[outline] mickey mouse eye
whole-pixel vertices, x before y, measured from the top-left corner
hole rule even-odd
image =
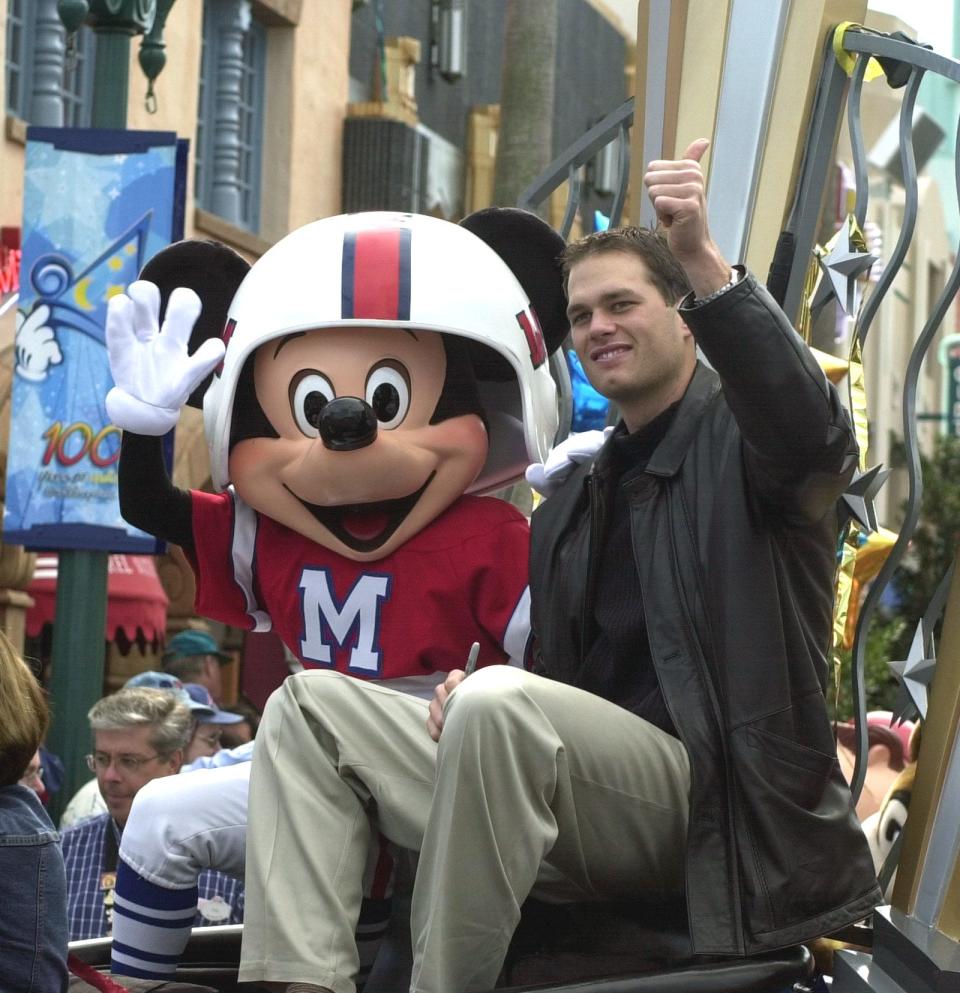
[[[408,373],[404,366],[398,362],[390,361],[379,364],[368,375],[366,386],[366,401],[374,411],[381,429],[390,430],[397,427],[405,419],[410,403],[410,386]]]
[[[290,397],[291,409],[298,429],[305,435],[312,438],[319,437],[319,421],[322,410],[337,395],[328,379],[319,373],[311,370],[304,370],[290,384]]]

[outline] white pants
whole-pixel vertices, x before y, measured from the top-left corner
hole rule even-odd
[[[240,980],[314,983],[340,993],[353,993],[357,962],[354,929],[360,904],[362,871],[372,829],[378,829],[395,844],[420,852],[411,912],[414,954],[413,993],[464,993],[493,987],[528,894],[550,900],[675,899],[682,890],[690,769],[682,743],[631,713],[586,692],[506,666],[483,668],[463,682],[449,699],[439,748],[426,734],[427,703],[333,672],[313,671],[289,678],[269,700],[259,731],[252,772],[245,922]],[[298,914],[285,912],[293,893],[298,897]]]

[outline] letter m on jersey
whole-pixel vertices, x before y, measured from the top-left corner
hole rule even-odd
[[[382,655],[379,642],[381,605],[389,597],[390,577],[383,575],[362,574],[356,581],[342,604],[338,603],[332,587],[330,570],[321,568],[304,568],[300,579],[303,625],[301,652],[303,660],[321,665],[336,665],[335,650],[351,647],[347,670],[375,676],[381,672]]]

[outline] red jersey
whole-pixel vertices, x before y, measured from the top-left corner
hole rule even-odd
[[[312,541],[247,506],[232,490],[218,495],[193,491],[194,550],[190,557],[197,582],[196,609],[199,614],[244,629],[276,632],[305,667],[327,667],[362,678],[397,681],[410,690],[435,685],[438,674],[463,667],[471,642],[480,642],[479,665],[508,662],[523,664],[529,630],[529,594],[527,588],[529,526],[517,509],[499,499],[464,496],[392,554],[373,562],[356,562]]]

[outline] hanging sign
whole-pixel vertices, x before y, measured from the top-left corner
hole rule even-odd
[[[159,548],[154,538],[126,524],[120,516],[116,484],[121,432],[107,418],[104,399],[112,384],[106,351],[104,328],[108,299],[126,289],[147,260],[172,241],[182,238],[186,145],[172,133],[29,127],[27,134],[19,298],[16,316],[3,540],[35,549],[92,549],[115,552],[152,553]],[[168,459],[172,451],[172,436],[167,439]]]

